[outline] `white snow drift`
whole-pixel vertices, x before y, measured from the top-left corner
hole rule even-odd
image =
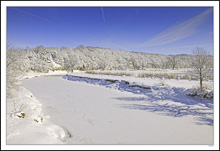
[[[130,77],[106,76],[86,74],[82,72],[78,72],[70,75],[64,75],[43,76],[24,80],[23,85],[27,90],[22,95],[26,94],[27,101],[23,102],[27,107],[29,104],[32,110],[22,110],[28,115],[23,118],[13,116],[8,118],[9,121],[7,142],[10,144],[57,144],[61,143],[70,144],[213,144],[213,105],[212,100],[203,99],[202,101],[197,97],[192,97],[185,95],[179,85],[175,88],[168,85],[163,86],[152,80],[144,78],[134,83],[137,79]],[[137,85],[146,86],[146,82],[150,88],[137,87]],[[129,87],[125,81],[134,86]],[[71,76],[79,76],[75,78]]]

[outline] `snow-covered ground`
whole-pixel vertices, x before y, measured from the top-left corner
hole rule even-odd
[[[37,100],[31,92],[25,88],[21,86],[21,81],[25,79],[34,78],[47,75],[55,75],[59,74],[63,75],[67,72],[60,72],[40,73],[36,73],[32,72],[20,77],[20,83],[17,89],[13,89],[11,98],[7,98],[7,122],[6,129],[7,131],[6,136],[7,140],[7,144],[59,144],[63,144],[62,138],[63,140],[65,133],[62,128],[61,128],[50,121],[50,116],[45,114],[44,110],[43,112],[41,101]]]
[[[69,74],[58,72],[57,73],[41,74],[30,74],[23,78],[22,87],[16,93],[19,95],[13,99],[20,99],[15,101],[21,103],[16,105],[16,113],[14,109],[13,100],[9,100],[7,109],[8,113],[7,122],[7,143],[10,144],[213,144],[213,139],[214,135],[213,128],[213,100],[209,99],[202,99],[195,97],[190,97],[183,93],[185,89],[191,89],[198,84],[199,81],[158,79],[117,76],[87,74],[84,72],[76,72]],[[20,113],[25,113],[25,118],[18,118],[23,115]],[[206,84],[211,86],[214,84],[208,82]],[[22,111],[18,110],[22,107]]]
[[[141,78],[120,76],[98,75],[91,74],[87,74],[83,72],[75,72],[70,74],[65,75],[63,78],[72,81],[78,81],[91,84],[98,85],[117,90],[119,90],[122,92],[130,92],[130,93],[142,95],[138,100],[141,100],[146,102],[150,102],[154,104],[153,108],[150,106],[131,106],[128,108],[144,108],[147,110],[157,112],[162,112],[166,111],[165,114],[171,115],[175,117],[180,117],[186,115],[201,115],[204,122],[208,122],[205,124],[213,125],[213,99],[206,99],[198,97],[192,97],[185,94],[193,90],[192,86],[198,84],[198,81],[180,80],[172,80],[164,79],[161,83],[161,79]],[[205,84],[212,86],[213,84],[212,82],[208,82]],[[133,99],[127,99],[131,101]],[[207,108],[207,109],[202,108],[204,107]]]
[[[170,69],[165,69],[153,68],[149,68],[145,70],[94,70],[101,73],[109,72],[112,73],[130,73],[134,75],[134,76],[138,76],[138,74],[145,73],[160,73],[175,74],[185,75],[186,74],[192,74],[191,70],[193,69],[183,68],[174,70]]]
[[[84,77],[96,78],[100,79],[104,79],[121,80],[127,81],[129,82],[136,85],[155,86],[163,86],[161,85],[172,87],[189,89],[198,88],[199,86],[199,81],[197,80],[188,80],[180,79],[182,80],[174,79],[170,79],[152,78],[143,78],[128,76],[114,76],[98,74],[88,74],[84,72],[76,72],[78,71],[68,74],[69,75]],[[205,86],[210,90],[214,90],[213,89],[214,86],[213,81],[204,81],[203,84]],[[134,71],[134,73],[142,72],[144,71]],[[129,70],[128,72],[130,72]],[[146,70],[145,72],[147,72]]]

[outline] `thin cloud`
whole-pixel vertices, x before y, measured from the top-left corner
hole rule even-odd
[[[179,24],[173,26],[165,30],[156,36],[152,39],[141,45],[141,47],[146,47],[162,45],[174,42],[181,39],[194,35],[196,33],[196,29],[199,25],[203,23],[207,16],[212,12],[212,8],[209,8],[197,16],[183,22]]]
[[[16,8],[12,8],[18,11],[26,14],[37,18],[47,22],[54,23],[54,22],[44,18],[36,15],[22,10]]]
[[[201,47],[207,49],[211,49],[212,47],[212,45],[210,44],[201,44],[197,45],[188,45],[175,47],[165,48],[162,49],[167,51],[168,50],[178,50],[183,49],[181,50],[187,49],[187,50],[191,49],[191,50],[197,47]]]
[[[107,25],[106,22],[105,18],[104,11],[103,7],[101,7],[102,14],[104,23],[107,30],[109,30]]]

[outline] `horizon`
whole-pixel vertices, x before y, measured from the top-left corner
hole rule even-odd
[[[60,48],[64,46],[71,48],[75,48],[81,45],[88,47],[95,47],[106,48],[125,51],[146,53],[167,55],[184,54],[192,54],[192,50],[197,47],[201,47],[207,50],[212,55],[214,54],[213,47],[213,7],[7,7],[7,43],[10,42],[17,48],[21,48],[25,49],[27,47],[33,48],[42,45],[45,47],[56,47]]]
[[[148,54],[159,55],[163,55],[167,56],[172,55],[194,55],[192,54],[183,53],[173,54],[166,54],[152,53],[136,51],[129,51],[117,49],[107,48],[101,47],[91,46],[87,46],[81,45],[74,47],[75,48],[64,46],[58,47],[54,47],[50,46],[52,47],[47,47],[43,46],[44,45],[38,45],[40,46],[32,47],[20,48],[16,48],[12,46],[11,48],[11,45],[9,49],[20,50],[29,50],[38,48],[36,47],[40,47],[42,46],[45,48],[58,48],[59,50],[63,47],[66,47],[71,49],[75,49],[82,46],[86,48],[90,47],[95,48],[105,49],[109,49],[117,51],[122,51],[134,53],[143,53]],[[209,54],[207,55],[214,56],[213,54]]]

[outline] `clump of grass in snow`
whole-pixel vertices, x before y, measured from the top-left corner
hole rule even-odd
[[[36,119],[33,120],[38,123],[38,120]]]
[[[131,72],[130,73],[128,72],[118,72],[104,71],[88,70],[87,69],[86,73],[95,74],[108,75],[125,76],[139,77],[156,78],[173,79],[179,79],[177,80],[181,79],[190,80],[196,79],[194,78],[190,75],[186,74],[182,75],[176,74],[160,73],[138,73],[137,75]],[[207,79],[211,80],[213,79],[213,75],[209,75],[208,77],[207,75]]]
[[[17,113],[17,117],[22,118],[23,118],[27,115],[23,112],[19,112],[21,113]]]
[[[133,73],[121,72],[115,72],[101,71],[87,70],[86,73],[95,74],[108,75],[124,76],[134,76],[134,74]]]
[[[151,73],[140,73],[139,72],[138,77],[148,77],[146,78],[150,77],[153,77],[153,74]]]
[[[140,73],[139,72],[138,77],[145,77],[149,78],[147,77],[154,78],[158,78],[173,79],[178,79],[179,76],[177,74],[173,74],[161,73]]]
[[[34,121],[38,123],[39,122],[43,123],[41,122],[43,122],[43,117],[39,118],[41,119],[35,119],[34,117]]]
[[[16,116],[20,118],[24,118],[26,115],[25,111],[24,113],[23,111],[24,107],[25,107],[23,103],[21,105],[18,111],[17,112],[16,106],[14,101],[14,112],[13,110],[10,114],[11,118],[12,116]]]
[[[62,70],[60,71],[66,70],[62,67],[55,67],[51,70],[59,70],[57,71]]]

